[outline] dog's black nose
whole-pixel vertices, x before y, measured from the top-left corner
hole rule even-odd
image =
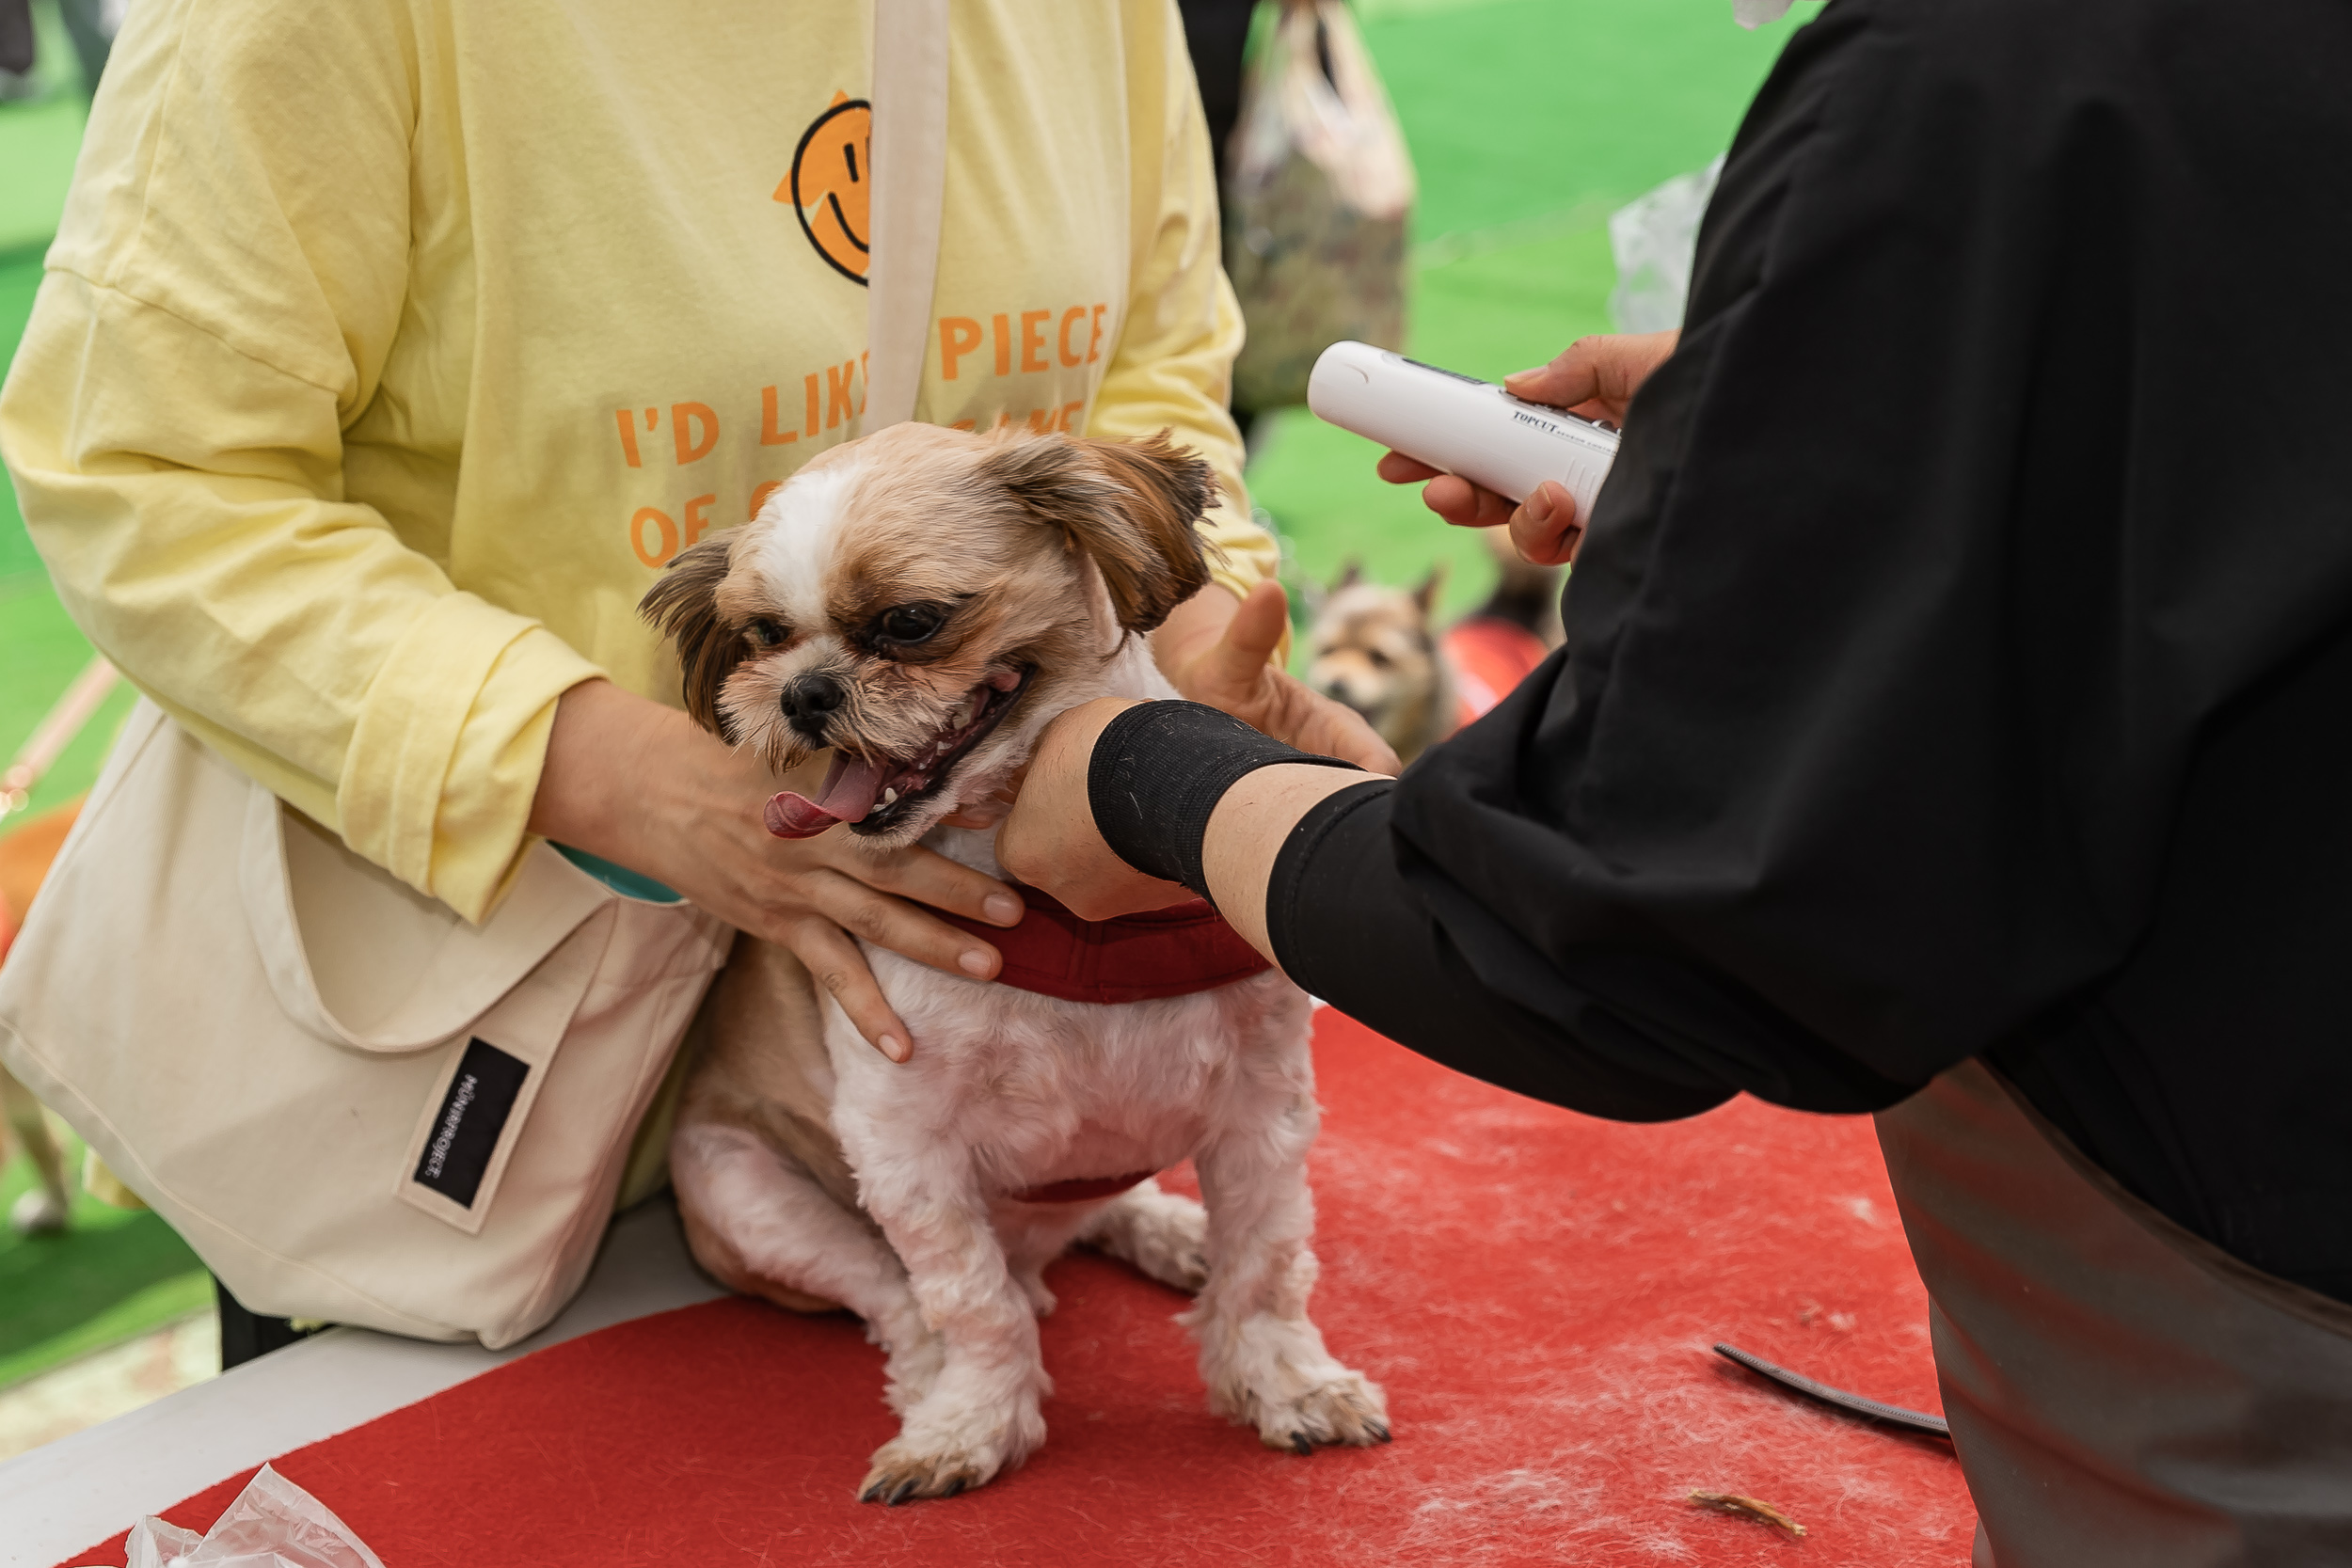
[[[820,671],[803,673],[784,686],[779,698],[780,709],[793,727],[811,738],[820,738],[830,717],[846,700],[847,690],[837,677]]]

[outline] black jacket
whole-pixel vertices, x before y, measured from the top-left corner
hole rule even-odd
[[[1423,758],[1393,791],[1351,791],[1315,815],[1281,859],[1269,912],[1285,967],[1308,988],[1442,1061],[1524,1092],[1616,1117],[1684,1116],[1739,1091],[1820,1112],[1883,1108],[1965,1057],[1987,1055],[2106,1168],[2173,1218],[2259,1267],[2352,1300],[2352,5],[2325,0],[1837,0],[1794,38],[1744,123],[1706,220],[1682,346],[1641,391],[1566,595],[1567,647],[1486,720]]]

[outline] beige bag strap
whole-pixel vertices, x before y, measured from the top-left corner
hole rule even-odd
[[[949,0],[875,0],[868,282],[868,387],[861,434],[912,420],[926,360],[940,245],[946,160]]]

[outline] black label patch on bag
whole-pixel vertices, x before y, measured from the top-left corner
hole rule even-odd
[[[470,1209],[529,1072],[528,1064],[478,1037],[470,1039],[439,1109],[412,1180],[464,1208]]]

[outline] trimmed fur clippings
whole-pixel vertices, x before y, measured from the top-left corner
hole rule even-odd
[[[1389,1439],[1381,1389],[1328,1354],[1306,1307],[1317,1274],[1305,1157],[1317,1131],[1307,998],[1277,971],[1190,995],[1113,1006],[1073,1003],[951,976],[868,944],[875,977],[914,1037],[914,1058],[896,1065],[872,1050],[788,952],[744,937],[712,995],[672,1143],[672,1171],[694,1257],[723,1283],[800,1311],[847,1306],[887,1351],[888,1399],[903,1427],[874,1457],[860,1497],[887,1502],[951,1496],[1016,1465],[1044,1439],[1037,1317],[1054,1306],[1042,1272],[1074,1242],[1095,1246],[1200,1299],[1189,1315],[1212,1406],[1284,1451]],[[782,772],[833,753],[816,794],[780,792],[768,818],[780,834],[848,830],[882,849],[918,841],[993,875],[994,831],[938,826],[958,809],[989,809],[1051,718],[1095,696],[1172,697],[1141,637],[1207,578],[1193,524],[1216,493],[1210,470],[1168,443],[974,436],[910,423],[833,450],[805,466],[746,527],[686,551],[644,608],[678,641],[690,711]],[[1116,1196],[1084,1202],[1027,1203],[1010,1196],[1059,1182],[1165,1168],[1193,1160],[1208,1207],[1142,1183]]]
[[[1689,1500],[1695,1505],[1744,1518],[1780,1529],[1792,1538],[1803,1538],[1808,1533],[1806,1528],[1772,1505],[1743,1495],[1694,1490],[1688,1494]]]

